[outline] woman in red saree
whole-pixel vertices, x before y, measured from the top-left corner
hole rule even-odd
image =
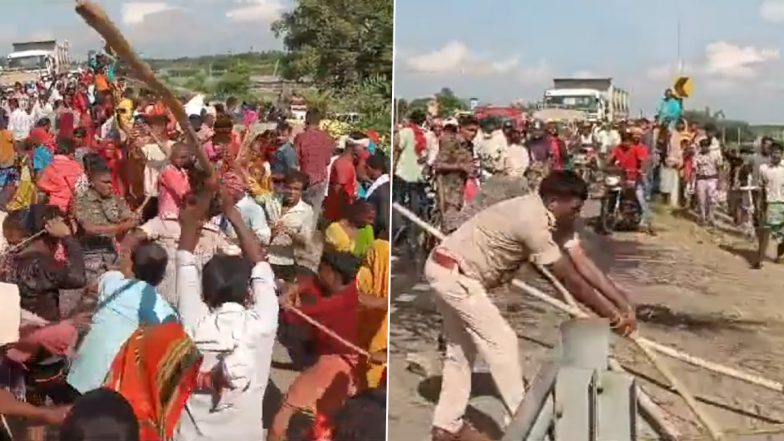
[[[140,426],[140,441],[167,441],[173,437],[186,403],[196,384],[197,375],[203,358],[180,324],[174,323],[166,323],[154,326],[140,328],[131,336],[117,355],[111,367],[105,387],[120,393],[131,404]]]

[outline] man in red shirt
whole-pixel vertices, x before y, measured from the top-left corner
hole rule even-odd
[[[654,235],[651,223],[652,217],[645,197],[644,178],[650,166],[650,155],[646,146],[640,143],[634,143],[632,134],[628,132],[623,132],[621,139],[621,144],[613,149],[608,162],[610,166],[617,165],[624,173],[623,179],[633,182],[635,187],[635,194],[641,209],[642,215],[642,226],[649,234]]]
[[[339,221],[345,217],[347,213],[347,208],[357,199],[358,185],[358,178],[357,163],[359,160],[360,151],[358,147],[353,141],[349,140],[343,153],[333,162],[329,176],[329,186],[327,195],[324,205],[324,217],[329,223]]]
[[[294,139],[294,147],[297,157],[300,171],[307,175],[309,179],[308,189],[303,193],[302,199],[314,209],[313,228],[320,217],[323,203],[327,192],[327,171],[337,143],[330,135],[319,128],[322,117],[318,110],[312,109],[306,113],[306,128]]]
[[[338,340],[318,329],[314,329],[314,341],[318,359],[315,364],[301,373],[290,386],[283,403],[274,418],[266,441],[284,441],[290,420],[294,414],[303,409],[314,409],[319,414],[331,417],[356,390],[357,382],[356,369],[360,356]],[[350,343],[356,344],[358,339],[358,319],[359,297],[355,280],[361,261],[350,253],[327,251],[322,257],[318,270],[318,279],[315,284],[304,284],[286,295],[281,301],[290,303]],[[300,318],[286,311],[286,321],[290,323],[301,322]],[[318,295],[303,296],[313,293],[318,290]]]

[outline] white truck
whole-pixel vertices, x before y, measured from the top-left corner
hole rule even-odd
[[[615,86],[611,78],[555,78],[553,82],[553,87],[545,91],[540,110],[545,111],[555,109],[561,109],[579,112],[581,119],[591,122],[626,120],[629,116],[630,101],[628,92]]]
[[[65,41],[48,40],[44,41],[16,42],[12,44],[14,51],[7,55],[5,68],[0,78],[5,83],[20,81],[21,82],[38,80],[41,76],[66,73],[70,71],[71,61],[69,51],[69,43]]]

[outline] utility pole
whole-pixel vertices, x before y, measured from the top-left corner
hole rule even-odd
[[[678,70],[679,77],[683,75],[684,67],[681,50],[681,22],[678,18],[677,25],[677,31],[676,29],[677,40],[676,44],[677,48]]]

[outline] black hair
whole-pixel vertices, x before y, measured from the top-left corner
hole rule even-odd
[[[129,87],[130,88],[126,88],[122,95],[126,98],[132,98],[134,95],[134,91],[133,89]]]
[[[83,138],[87,136],[87,132],[85,128],[83,127],[79,127],[74,129],[74,137],[76,137]]]
[[[95,440],[110,441],[139,441],[140,437],[139,423],[133,409],[127,400],[119,393],[106,388],[100,388],[86,393],[78,399],[68,414],[60,428],[59,441],[91,441]]]
[[[343,284],[349,284],[355,279],[361,263],[360,259],[351,253],[328,250],[323,253],[321,260],[321,263],[329,267],[339,275]]]
[[[52,205],[38,204],[33,204],[28,207],[24,222],[28,235],[34,234],[44,230],[47,222],[60,216],[60,212],[58,207]]]
[[[466,116],[462,116],[459,120],[459,126],[462,127],[471,125],[475,125],[478,126],[479,122],[477,118],[471,115],[464,115]]]
[[[542,199],[548,199],[553,198],[561,200],[574,199],[578,199],[585,201],[588,197],[588,185],[579,175],[572,171],[562,171],[558,170],[552,172],[541,181],[539,192]]]
[[[101,156],[99,154],[90,152],[91,153],[86,153],[82,159],[83,165],[85,172],[88,176],[92,175],[93,171],[97,171],[105,167],[108,171],[108,165],[105,159]]]
[[[764,144],[765,142],[769,142],[773,143],[774,141],[775,140],[771,137],[769,136],[765,136],[761,138],[761,144]]]
[[[288,184],[288,183],[299,182],[303,184],[303,190],[305,190],[309,183],[309,177],[301,171],[297,170],[290,170],[286,173],[284,182]]]
[[[334,417],[334,439],[342,441],[358,441],[381,440],[385,439],[386,421],[386,392],[382,389],[369,389],[349,399]]]
[[[12,229],[21,231],[27,233],[28,229],[26,225],[25,225],[28,214],[28,210],[24,209],[19,209],[8,212],[6,217],[3,221],[2,226],[3,229]]]
[[[710,123],[709,123],[704,126],[705,133],[706,132],[716,132],[716,127],[714,124]]]
[[[56,154],[65,155],[70,155],[74,153],[75,149],[75,145],[73,139],[65,137],[57,139],[56,145]]]
[[[292,126],[287,122],[283,121],[277,124],[276,131],[279,133],[287,132],[292,130]]]
[[[133,270],[135,278],[144,281],[153,286],[157,286],[164,280],[168,259],[168,254],[161,246],[154,242],[149,240],[143,240],[133,251],[131,257],[133,264]]]
[[[311,109],[306,112],[305,120],[307,125],[318,125],[321,121],[323,117],[321,112],[317,109]]]
[[[377,151],[367,159],[366,165],[371,168],[375,170],[379,170],[383,173],[388,173],[389,166],[388,165],[388,161],[386,155],[381,151]]]
[[[425,112],[420,109],[415,109],[409,114],[409,118],[408,119],[412,122],[418,125],[419,125],[423,124],[426,120],[427,117]]]
[[[779,142],[773,142],[770,147],[770,150],[773,151],[773,150],[784,151],[784,146]]]
[[[216,255],[209,260],[202,270],[202,290],[205,303],[211,308],[215,309],[226,303],[233,303],[244,304],[248,295],[252,266],[248,260],[240,256]]]
[[[44,127],[52,123],[51,122],[49,119],[50,118],[43,117],[45,118],[41,118],[35,122],[35,127],[40,128]]]

